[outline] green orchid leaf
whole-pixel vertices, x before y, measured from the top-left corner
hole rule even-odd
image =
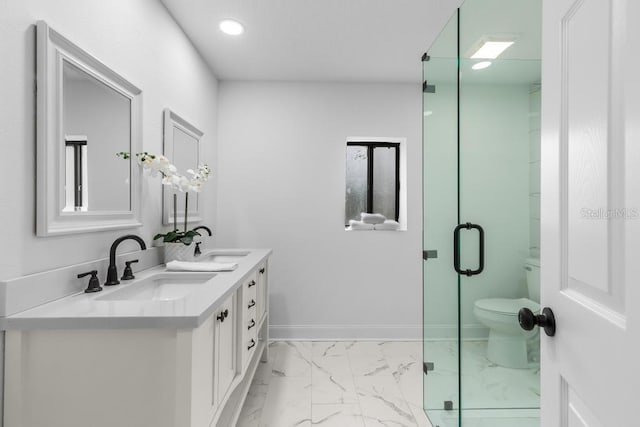
[[[163,242],[174,242],[179,239],[179,234],[173,231],[172,232],[168,232],[165,236]]]

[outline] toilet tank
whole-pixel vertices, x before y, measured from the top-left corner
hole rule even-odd
[[[540,260],[536,258],[527,258],[525,261],[525,272],[527,285],[530,299],[536,302],[540,302]]]

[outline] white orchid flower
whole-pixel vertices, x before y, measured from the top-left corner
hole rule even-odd
[[[165,175],[163,179],[162,180],[162,184],[165,185],[171,186],[173,190],[179,190],[180,188],[180,184],[181,176],[176,174],[174,175]]]
[[[185,177],[184,176],[180,176],[179,185],[179,191],[184,192],[188,192],[189,190],[190,185],[190,181]]]
[[[163,173],[166,175],[173,175],[177,174],[177,168],[173,164],[169,164],[163,169]]]
[[[189,191],[192,191],[197,193],[201,192],[202,186],[202,182],[201,182],[197,180],[191,180],[190,183],[189,187]]]

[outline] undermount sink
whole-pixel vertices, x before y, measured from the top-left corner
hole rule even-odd
[[[183,298],[197,289],[216,275],[215,273],[191,272],[162,272],[124,285],[122,288],[108,294],[97,297],[96,300],[111,301],[124,301],[129,300],[142,301],[171,301]]]
[[[200,256],[196,260],[200,262],[206,262],[229,263],[235,263],[241,260],[250,253],[247,251],[224,251],[214,250],[205,253]]]

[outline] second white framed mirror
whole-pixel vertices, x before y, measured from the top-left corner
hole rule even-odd
[[[167,108],[164,112],[164,154],[178,170],[182,173],[189,169],[196,169],[201,161],[200,142],[204,134],[198,128]],[[176,212],[174,212],[173,195],[175,191],[169,186],[163,186],[163,225],[174,224],[174,216],[179,224],[185,223],[185,197],[178,197],[178,202]],[[191,223],[202,221],[201,208],[201,193],[189,193],[187,221]]]

